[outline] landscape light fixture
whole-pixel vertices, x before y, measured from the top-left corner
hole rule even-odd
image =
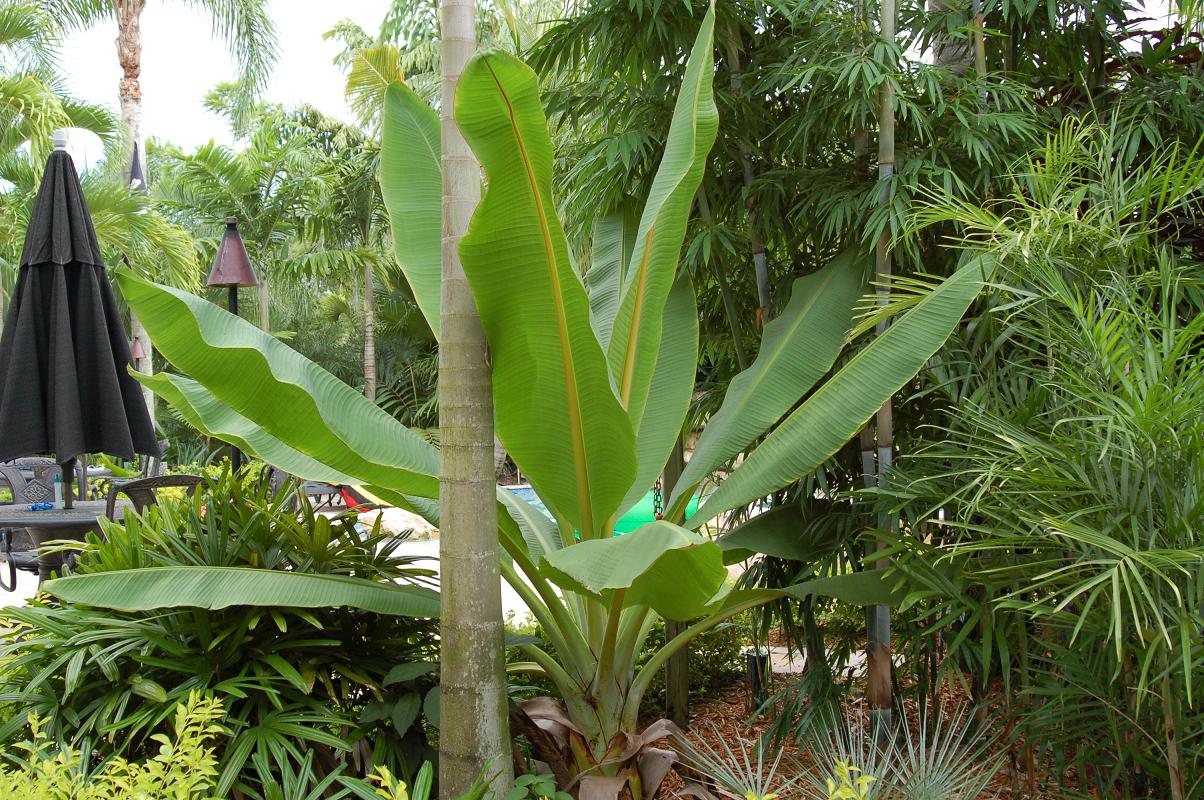
[[[207,287],[226,287],[228,291],[228,311],[238,317],[238,289],[244,287],[257,287],[259,283],[251,264],[246,248],[237,226],[237,219],[231,215],[225,219],[226,229],[216,252],[213,264],[206,282]],[[241,453],[237,448],[232,446],[231,451],[232,470],[237,473],[241,466]]]

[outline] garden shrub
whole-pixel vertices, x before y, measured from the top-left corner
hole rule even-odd
[[[142,762],[131,762],[119,757],[110,761],[97,771],[89,775],[86,761],[78,750],[66,748],[56,752],[47,733],[45,721],[36,715],[29,717],[29,741],[15,746],[27,754],[18,768],[11,770],[0,769],[0,795],[9,800],[121,800],[201,800],[211,798],[218,774],[214,743],[225,730],[218,722],[224,714],[221,701],[194,691],[174,706],[173,734],[152,736],[159,746],[156,754]]]
[[[198,690],[210,692],[224,703],[230,736],[215,746],[219,773],[217,795],[234,789],[255,798],[287,772],[301,775],[309,756],[315,783],[339,769],[349,776],[365,776],[382,764],[406,781],[431,753],[424,707],[435,711],[435,622],[344,608],[231,607],[226,609],[166,608],[150,612],[125,612],[65,604],[43,597],[27,606],[0,610],[0,702],[12,703],[17,714],[0,726],[0,747],[11,747],[30,713],[42,718],[49,738],[77,747],[91,747],[98,757],[146,758],[158,748],[154,735],[176,705]],[[299,512],[264,488],[245,489],[226,476],[189,499],[167,500],[120,525],[106,525],[106,541],[92,536],[79,554],[77,571],[84,573],[167,565],[245,566],[376,579],[423,579],[430,573],[395,555],[396,541],[375,530],[358,533],[354,515],[323,517],[303,504]]]

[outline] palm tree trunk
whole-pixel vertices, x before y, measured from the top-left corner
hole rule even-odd
[[[455,123],[453,115],[455,88],[465,65],[475,49],[475,0],[441,0],[441,87],[443,222],[439,396],[441,451],[441,587],[440,657],[441,663],[440,796],[448,800],[464,793],[484,770],[490,770],[494,796],[503,797],[511,781],[499,559],[495,504],[493,406],[484,332],[459,258],[458,245],[480,196],[480,168]]]
[[[1162,700],[1164,719],[1164,728],[1166,743],[1168,774],[1172,800],[1184,800],[1186,792],[1183,766],[1179,743],[1180,738],[1177,709],[1182,706],[1182,700],[1172,689],[1169,669],[1161,677]],[[1169,660],[1163,666],[1169,666]]]
[[[112,0],[118,27],[116,43],[122,75],[119,85],[119,100],[123,127],[122,150],[127,186],[131,179],[131,170],[135,149],[140,147],[142,139],[142,96],[140,83],[141,53],[140,17],[145,5],[145,0]],[[142,357],[134,359],[134,367],[140,373],[150,375],[153,371],[153,344],[142,322],[131,311],[130,326],[132,339],[141,343]],[[144,401],[152,420],[155,414],[155,394],[145,385],[142,389]]]
[[[890,736],[892,711],[891,664],[891,626],[889,606],[872,606],[869,611],[867,658],[868,698],[879,738]],[[894,173],[895,149],[894,88],[888,80],[880,89],[879,126],[879,164],[880,202],[884,207],[889,205],[890,181]],[[892,405],[889,399],[876,414],[875,434],[877,449],[876,482],[879,487],[884,485],[894,457]],[[875,255],[875,273],[880,301],[886,304],[892,267],[890,247],[891,234],[888,225],[878,237]],[[882,0],[880,7],[880,35],[884,42],[893,45],[896,37],[896,0]],[[894,524],[885,516],[880,522],[885,527]],[[878,334],[883,332],[885,323],[880,323]],[[878,567],[886,566],[879,560]]]
[[[130,315],[130,327],[132,340],[141,343],[142,358],[134,358],[134,366],[136,371],[145,375],[150,375],[153,371],[153,345],[149,334],[140,319],[131,310]],[[155,394],[147,387],[143,385],[142,390],[145,405],[153,423],[155,417]]]
[[[375,328],[374,283],[374,266],[370,261],[366,261],[364,268],[363,285],[364,346],[363,351],[364,388],[365,397],[375,402],[377,379]]]
[[[124,133],[123,140],[123,163],[128,167],[132,160],[135,144],[141,141],[142,97],[140,82],[141,58],[141,42],[140,17],[145,5],[145,0],[112,0],[118,27],[116,43],[122,75],[119,85],[119,99]]]
[[[259,324],[261,329],[265,332],[270,332],[270,297],[268,281],[268,277],[261,272],[258,276],[259,284],[257,289]]]

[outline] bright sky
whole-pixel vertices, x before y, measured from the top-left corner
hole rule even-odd
[[[180,0],[149,0],[142,16],[143,135],[169,140],[188,150],[211,139],[231,144],[232,138],[222,119],[204,109],[204,95],[218,83],[236,77],[236,67],[224,43],[212,37],[210,21],[199,11]],[[321,36],[342,18],[350,18],[374,35],[390,0],[270,0],[270,13],[276,24],[279,42],[278,59],[264,98],[290,106],[306,102],[326,113],[349,119],[343,97],[344,75],[331,61],[340,48],[336,42],[323,41]],[[116,22],[108,21],[90,30],[69,36],[60,58],[70,94],[119,112],[117,95],[120,73],[115,46]],[[84,150],[84,161],[93,159],[92,147],[72,136],[71,151]]]

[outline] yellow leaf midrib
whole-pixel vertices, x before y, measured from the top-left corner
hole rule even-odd
[[[580,524],[584,535],[593,535],[593,524],[589,473],[585,455],[585,446],[579,395],[576,378],[574,360],[569,339],[563,293],[550,228],[547,221],[547,214],[527,149],[519,129],[513,106],[492,65],[486,59],[485,64],[507,109],[507,113],[536,208],[545,252],[545,260],[551,282],[566,390],[566,403],[569,417],[570,435],[578,493],[577,499],[581,517]]]

